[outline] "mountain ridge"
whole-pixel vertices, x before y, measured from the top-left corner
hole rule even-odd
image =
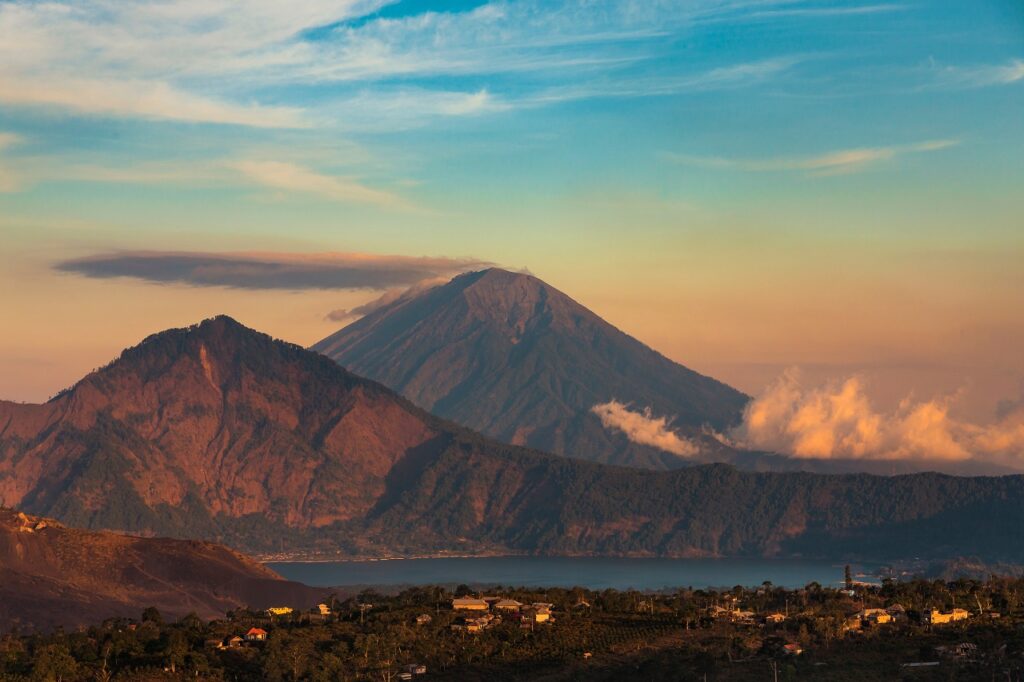
[[[218,541],[252,554],[348,557],[473,554],[534,554],[640,556],[811,556],[834,559],[978,556],[988,560],[1024,563],[1024,476],[959,478],[929,473],[885,478],[863,474],[749,473],[718,463],[660,473],[561,457],[495,441],[428,413],[378,383],[353,375],[326,357],[249,329],[221,316],[189,328],[168,331],[149,337],[51,402],[35,406],[0,405],[0,496],[5,503],[80,527]]]
[[[325,591],[284,580],[272,570],[231,549],[211,543],[177,539],[132,537],[128,535],[87,531],[67,527],[53,520],[0,507],[0,630],[17,626],[41,629],[87,625],[109,617],[137,617],[145,607],[154,606],[169,617],[181,617],[193,611],[203,618],[222,617],[225,611],[240,607],[266,608],[277,603],[309,608]]]

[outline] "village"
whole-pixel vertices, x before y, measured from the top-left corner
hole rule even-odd
[[[813,584],[793,590],[770,585],[712,590],[679,589],[650,592],[575,589],[418,587],[389,594],[367,589],[355,594],[338,593],[307,609],[282,604],[263,610],[236,609],[211,622],[192,617],[167,622],[152,608],[139,619],[111,619],[93,628],[48,636],[8,634],[0,640],[0,679],[50,679],[33,672],[53,664],[58,650],[70,673],[62,680],[97,679],[96,671],[112,673],[107,679],[344,680],[528,680],[533,678],[614,680],[624,670],[643,671],[644,679],[695,679],[722,680],[769,679],[963,679],[1016,679],[1024,673],[1024,580],[996,579],[988,581],[886,581],[879,585],[849,584],[834,588]]]

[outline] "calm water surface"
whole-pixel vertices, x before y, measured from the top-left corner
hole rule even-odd
[[[757,586],[767,580],[778,586],[796,588],[815,581],[825,586],[839,584],[843,578],[844,565],[835,563],[797,560],[733,559],[580,558],[546,557],[489,557],[485,558],[445,558],[311,563],[297,562],[271,562],[268,566],[287,578],[315,586],[461,584],[498,584],[508,586],[549,586],[655,590],[668,587],[706,588],[710,587]],[[861,566],[853,566],[855,574],[866,569]]]

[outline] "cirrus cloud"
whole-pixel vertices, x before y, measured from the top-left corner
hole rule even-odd
[[[131,251],[100,254],[58,262],[53,267],[58,271],[100,279],[127,277],[155,283],[254,290],[333,290],[356,289],[382,290],[394,287],[409,287],[420,282],[489,266],[488,262],[466,258],[418,257],[356,253],[227,253],[205,252]]]
[[[55,78],[39,81],[29,78],[0,78],[0,102],[10,105],[31,106],[52,106],[81,114],[126,116],[147,119],[230,124],[261,128],[298,128],[307,127],[300,108],[290,107],[235,104],[189,92],[162,81],[107,80],[82,78],[72,79]]]
[[[935,85],[956,88],[975,88],[1010,85],[1024,81],[1024,59],[1017,58],[1002,64],[991,64],[971,66],[950,66],[936,69],[936,81]]]
[[[756,159],[738,159],[680,154],[669,154],[669,158],[680,163],[711,168],[736,170],[750,172],[804,171],[811,176],[837,175],[862,171],[872,165],[907,154],[933,152],[956,146],[960,141],[950,140],[932,140],[914,144],[890,146],[843,149],[815,156],[795,157],[776,157]]]
[[[396,194],[370,187],[354,179],[326,175],[291,162],[260,160],[240,160],[230,162],[226,165],[242,174],[251,181],[269,188],[290,192],[300,192],[319,196],[333,201],[368,204],[392,208],[412,208],[407,202]]]

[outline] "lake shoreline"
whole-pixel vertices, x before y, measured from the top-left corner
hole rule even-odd
[[[824,585],[838,585],[842,580],[846,562],[793,558],[661,558],[653,557],[483,556],[475,555],[413,558],[392,558],[365,560],[266,562],[267,567],[288,579],[319,587],[450,585],[514,585],[526,587],[586,587],[592,589],[623,589],[660,590],[683,586],[702,588],[742,585],[758,586],[766,582],[795,589],[814,582]],[[876,581],[882,565],[853,563],[858,582]]]

